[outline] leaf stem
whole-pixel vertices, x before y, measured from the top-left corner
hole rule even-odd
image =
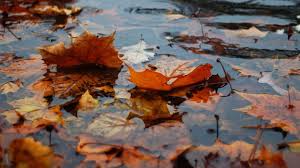
[[[220,64],[225,75],[225,78],[230,87],[231,91],[229,95],[235,92],[234,91],[234,90],[231,84],[229,79],[228,74],[225,69],[219,57],[216,61],[219,63],[220,63]]]

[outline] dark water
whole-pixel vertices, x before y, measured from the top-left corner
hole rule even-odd
[[[79,15],[63,19],[65,24],[63,28],[57,28],[56,24],[62,20],[58,17],[44,18],[38,22],[34,23],[30,20],[19,20],[10,25],[11,31],[23,40],[18,40],[7,30],[0,41],[0,53],[13,53],[17,56],[24,58],[38,54],[37,47],[63,42],[70,43],[69,34],[78,35],[86,30],[96,34],[110,34],[116,30],[115,46],[119,49],[125,46],[136,44],[142,37],[147,44],[158,46],[157,55],[166,54],[175,55],[177,59],[188,60],[197,59],[197,63],[209,63],[213,65],[213,73],[225,76],[220,64],[216,62],[216,58],[221,58],[226,70],[234,80],[231,82],[234,89],[251,93],[264,93],[281,95],[286,89],[287,84],[300,90],[299,76],[283,76],[281,69],[294,68],[300,68],[300,62],[295,62],[291,66],[289,60],[295,58],[300,52],[300,1],[294,0],[249,0],[192,1],[146,0],[78,0],[77,2],[66,4],[83,8],[83,10]],[[187,136],[191,144],[209,146],[215,142],[216,134],[208,131],[216,129],[216,121],[214,115],[218,115],[220,119],[219,137],[223,142],[228,143],[240,140],[252,144],[256,142],[252,139],[256,133],[255,129],[243,129],[242,126],[259,124],[268,122],[234,110],[249,104],[246,100],[241,99],[236,93],[226,97],[219,97],[219,100],[208,105],[214,109],[208,110],[204,103],[184,102],[178,106],[167,105],[169,113],[185,113],[182,118],[182,123],[173,127],[162,129],[162,136],[155,132],[156,125],[149,128],[138,130],[134,133],[129,133],[129,138],[123,135],[126,131],[118,133],[115,138],[123,140],[130,144],[136,145],[140,143],[135,141],[153,129],[152,137],[146,137],[145,143],[152,152],[163,153],[155,144],[181,144],[176,139]],[[65,131],[74,136],[85,133],[97,136],[101,135],[101,125],[89,129],[91,123],[104,113],[116,113],[125,118],[132,109],[132,105],[136,100],[130,99],[130,90],[135,86],[125,79],[129,76],[125,66],[118,75],[114,85],[115,97],[99,96],[101,107],[95,112],[89,114],[78,112],[77,118],[64,109]],[[76,141],[66,142],[57,136],[53,135],[53,148],[55,152],[64,156],[66,167],[74,166],[80,163],[84,157],[75,154]],[[8,102],[33,95],[27,88],[38,79],[43,79],[42,75],[22,79],[25,87],[16,93],[0,94],[0,110],[4,111],[10,108]],[[296,140],[299,134],[289,134],[283,139],[282,132],[265,131],[261,139],[261,144],[269,145],[275,150],[278,143],[291,140]],[[264,72],[272,75],[266,82],[261,82],[255,77],[241,77],[238,72],[232,69],[232,64],[257,72]],[[149,112],[155,114],[154,110],[161,110],[160,105],[155,104],[155,100],[143,100],[143,98],[136,98],[145,104],[139,109],[141,113]],[[41,132],[32,135],[44,143],[48,142],[47,132]],[[195,42],[190,42],[180,39],[181,35],[196,36],[203,39]],[[62,104],[73,98],[61,99],[54,97],[51,105]],[[0,74],[0,84],[15,79],[4,74]],[[228,85],[218,90],[221,94],[225,95],[231,91]],[[201,55],[192,52],[190,46],[202,51]],[[143,122],[137,118],[138,127],[143,127]],[[292,36],[288,39],[289,29],[293,30]],[[256,31],[241,31],[255,27]],[[145,105],[149,103],[159,107],[155,108]],[[294,167],[293,162],[289,161],[289,166]],[[156,100],[160,98],[153,93]],[[181,16],[175,19],[175,14]]]

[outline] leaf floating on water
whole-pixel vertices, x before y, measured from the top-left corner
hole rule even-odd
[[[123,47],[119,52],[124,55],[121,57],[120,58],[127,64],[137,64],[149,61],[150,59],[154,58],[155,55],[154,48],[148,45],[144,40],[140,40],[140,42],[136,44],[131,46]]]
[[[33,138],[29,137],[30,138],[17,139],[12,142],[9,147],[8,152],[9,160],[14,166],[18,168],[25,167],[37,167],[50,168],[54,166],[55,165],[54,158],[55,158],[54,153],[50,147],[46,146],[45,146],[39,142],[34,140]]]
[[[5,83],[1,85],[0,86],[0,93],[6,94],[8,93],[12,93],[16,92],[23,86],[21,81],[19,80],[15,80],[17,81],[12,81]]]
[[[121,68],[122,61],[118,57],[118,52],[115,48],[113,44],[115,35],[114,33],[109,36],[103,37],[98,38],[98,37],[88,32],[85,32],[80,36],[73,42],[69,48],[66,48],[64,44],[60,43],[50,46],[43,47],[39,48],[39,50],[46,64],[50,65],[55,63],[59,67],[67,68],[76,66],[81,65],[86,65],[90,64],[97,65],[101,65],[110,68]]]
[[[248,29],[234,30],[224,30],[224,31],[227,36],[231,36],[246,37],[257,37],[261,38],[265,37],[268,33],[269,32],[265,32],[261,31],[255,27],[254,26]]]
[[[205,65],[200,65],[194,69],[194,70],[187,74],[174,76],[172,75],[176,73],[177,69],[174,69],[173,73],[172,72],[170,76],[165,76],[162,74],[158,72],[151,70],[147,69],[141,72],[139,72],[135,71],[132,67],[128,66],[130,74],[130,78],[129,80],[135,84],[140,88],[154,90],[169,91],[175,88],[191,85],[200,82],[207,80],[211,75],[211,71],[210,71],[212,67],[210,64],[203,64]],[[178,67],[179,67],[184,65],[178,65]]]
[[[251,94],[239,92],[236,92],[237,94],[251,103],[251,105],[241,108],[235,110],[243,112],[256,117],[271,121],[271,124],[275,124],[283,126],[282,130],[295,134],[299,137],[300,129],[299,121],[300,119],[300,93],[294,89],[290,89],[294,91],[291,94],[291,102],[289,102],[289,99],[287,95],[280,96],[276,95],[262,94]],[[290,104],[292,103],[293,108],[289,108]]]
[[[97,108],[99,105],[99,101],[91,96],[88,90],[81,96],[81,97],[79,101],[79,110],[86,111],[87,111]]]
[[[81,12],[81,9],[77,7],[65,8],[61,8],[57,6],[53,5],[35,5],[34,7],[29,9],[29,10],[31,13],[36,14],[48,16],[54,16],[63,15],[67,16],[77,14]]]

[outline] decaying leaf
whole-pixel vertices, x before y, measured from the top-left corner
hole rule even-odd
[[[71,67],[81,65],[85,65],[89,64],[100,65],[105,66],[109,68],[121,68],[122,61],[118,57],[118,53],[113,44],[115,35],[114,33],[109,36],[103,37],[98,38],[98,37],[88,32],[84,32],[81,36],[77,37],[75,41],[71,45],[68,49],[63,43],[59,43],[51,46],[47,46],[39,48],[39,50],[46,64],[50,65],[55,63],[59,67]]]
[[[31,13],[36,14],[48,16],[52,16],[65,15],[67,16],[80,13],[81,11],[81,9],[77,7],[65,8],[61,8],[55,5],[35,5],[34,7],[29,9],[29,10]]]
[[[116,113],[102,113],[99,117],[95,118],[94,121],[91,122],[86,130],[86,132],[91,133],[91,134],[105,137],[110,138],[126,138],[131,133],[140,127],[139,123],[134,120],[135,119],[129,120],[128,120],[120,114]]]
[[[243,141],[235,141],[229,144],[222,143],[218,138],[215,143],[211,146],[204,146],[204,145],[193,147],[187,150],[184,154],[186,159],[188,160],[190,165],[194,165],[195,164],[200,167],[249,167],[249,165],[254,167],[258,166],[269,167],[275,167],[282,168],[287,167],[281,153],[274,153],[269,150],[263,146],[259,152],[256,152],[254,157],[250,161],[249,159],[251,152],[253,149],[254,145]]]
[[[88,90],[81,96],[81,97],[79,101],[79,109],[83,111],[86,111],[94,109],[98,107],[99,105],[99,101],[91,96]]]
[[[129,80],[134,83],[137,87],[145,89],[156,90],[169,91],[175,88],[191,85],[200,82],[207,80],[211,75],[211,71],[210,71],[212,67],[210,64],[203,64],[205,65],[200,65],[193,70],[193,71],[189,73],[184,75],[170,76],[165,76],[162,74],[158,72],[151,70],[147,69],[141,72],[139,72],[135,71],[132,67],[128,66],[130,74],[130,78]],[[171,74],[176,74],[177,69],[174,69],[173,73]],[[182,66],[183,65],[179,65],[178,67]]]
[[[22,86],[22,82],[19,80],[15,80],[17,81],[11,81],[0,85],[0,93],[6,94],[9,93],[13,93],[19,90]]]
[[[25,98],[9,102],[10,105],[13,106],[13,110],[7,111],[1,114],[6,116],[11,116],[6,119],[13,119],[13,120],[9,122],[14,123],[15,123],[15,119],[20,117],[19,116],[25,117],[23,118],[30,121],[34,121],[38,119],[43,119],[54,122],[59,123],[63,123],[62,114],[60,110],[60,107],[57,106],[49,108],[46,100],[42,98],[34,97],[25,97]],[[10,115],[15,115],[15,117],[13,117]]]
[[[279,149],[288,148],[291,152],[300,153],[300,141],[298,140],[294,141],[292,141],[279,144],[278,143],[278,147]]]
[[[287,95],[280,96],[276,95],[262,94],[252,94],[237,92],[237,94],[251,103],[251,105],[241,108],[235,110],[237,110],[248,114],[257,117],[267,120],[271,120],[271,124],[276,123],[279,125],[284,126],[282,129],[288,132],[290,132],[299,136],[299,132],[300,106],[300,100],[299,95],[300,95],[298,91],[294,90],[291,97],[291,103]]]
[[[153,52],[154,48],[148,45],[144,40],[140,40],[140,42],[136,44],[131,46],[123,47],[120,51],[121,55],[122,54],[124,55],[120,58],[127,64],[136,64],[146,62],[150,60],[150,59],[154,57],[155,53]]]
[[[225,34],[229,36],[247,37],[257,37],[261,38],[265,37],[268,33],[269,32],[265,32],[261,31],[255,27],[252,27],[248,29],[234,30],[224,30]]]
[[[92,161],[96,162],[96,166],[107,167],[120,167],[124,166],[128,167],[137,168],[141,167],[150,168],[159,167],[157,166],[171,167],[171,162],[166,160],[160,159],[154,155],[146,151],[141,150],[137,147],[127,145],[113,144],[106,143],[103,141],[81,135],[79,143],[76,150],[79,153],[86,156],[84,162]]]
[[[39,142],[34,140],[33,138],[24,138],[22,139],[17,139],[12,142],[9,147],[8,154],[9,152],[9,160],[13,166],[13,167],[20,168],[38,167],[49,168],[53,167],[54,163],[54,153],[50,147],[46,146],[45,146]]]

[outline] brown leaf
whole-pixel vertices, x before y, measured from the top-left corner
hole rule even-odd
[[[84,32],[81,36],[77,37],[75,41],[71,45],[69,48],[66,48],[63,43],[60,43],[50,46],[43,47],[39,49],[40,53],[41,53],[46,64],[50,65],[51,64],[55,64],[59,67],[75,67],[73,66],[92,64],[101,65],[105,66],[109,68],[121,68],[122,61],[118,57],[118,53],[113,44],[114,40],[115,32],[109,36],[103,37],[98,38],[98,37],[88,32]]]

